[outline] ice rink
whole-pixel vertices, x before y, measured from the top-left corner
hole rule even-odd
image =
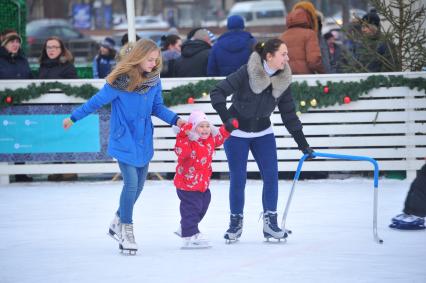
[[[241,240],[233,245],[226,245],[223,235],[229,223],[228,190],[229,181],[215,180],[211,182],[212,202],[210,208],[200,227],[212,242],[212,248],[203,250],[180,250],[181,239],[173,234],[179,224],[178,200],[172,181],[148,181],[134,209],[135,235],[140,248],[136,256],[120,255],[117,243],[106,235],[109,224],[117,207],[122,182],[65,182],[61,183],[43,182],[25,184],[21,183],[0,186],[0,283],[41,282],[45,283],[68,282],[137,282],[141,283],[158,282],[177,283],[240,282],[244,283],[275,282],[426,282],[426,231],[397,231],[387,228],[391,218],[401,211],[410,182],[381,179],[379,185],[378,234],[385,242],[381,245],[373,241],[373,179],[351,178],[344,180],[315,180],[298,182],[287,220],[287,225],[293,232],[285,243],[268,243],[263,240],[262,221],[258,219],[261,211],[261,181],[249,180],[246,190],[246,199],[244,228]],[[291,186],[291,181],[280,181],[279,214],[280,222]]]

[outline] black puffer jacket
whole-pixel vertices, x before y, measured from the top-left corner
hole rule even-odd
[[[56,58],[58,59],[46,59],[43,61],[41,63],[39,71],[39,79],[78,79],[75,66],[71,63],[62,59]]]
[[[31,79],[32,77],[31,69],[27,60],[20,49],[18,53],[13,55],[7,51],[4,47],[0,47],[0,79]]]
[[[176,59],[174,66],[173,77],[203,77],[207,76],[207,67],[209,54],[211,47],[208,43],[198,39],[196,40],[190,40],[185,42],[182,46],[181,58]]]
[[[239,119],[239,129],[246,132],[259,132],[268,128],[271,124],[270,118],[277,105],[280,112],[282,120],[285,126],[295,139],[300,149],[306,148],[308,144],[302,132],[302,125],[298,117],[295,112],[295,107],[290,88],[291,78],[291,72],[288,64],[283,71],[277,72],[274,76],[270,77],[264,71],[260,56],[255,51],[250,57],[248,64],[243,66],[237,71],[228,76],[225,80],[221,81],[210,93],[211,101],[213,107],[217,111],[223,122],[226,122],[231,117]],[[228,110],[226,107],[226,97],[232,94],[232,104]]]

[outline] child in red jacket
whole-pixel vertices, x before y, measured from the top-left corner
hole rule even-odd
[[[202,111],[193,111],[189,117],[188,123],[182,126],[176,138],[175,152],[178,157],[178,162],[174,179],[174,183],[177,189],[177,194],[180,200],[181,229],[175,233],[183,238],[183,248],[203,248],[210,247],[210,242],[199,232],[198,225],[203,218],[207,211],[211,198],[209,187],[210,179],[212,172],[211,164],[215,148],[221,146],[230,135],[224,124],[218,129],[208,121],[207,117]],[[238,123],[235,119],[226,126],[231,131],[238,127]]]

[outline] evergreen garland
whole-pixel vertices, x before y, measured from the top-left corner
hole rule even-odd
[[[421,77],[417,78],[406,78],[402,76],[392,76],[374,75],[358,82],[329,82],[322,84],[318,81],[316,86],[310,86],[305,82],[292,82],[292,94],[298,111],[305,112],[312,107],[324,107],[336,104],[344,104],[344,97],[349,97],[351,101],[356,101],[361,96],[376,88],[384,87],[388,88],[392,87],[403,86],[407,87],[411,89],[416,88],[420,91],[426,92],[426,79]],[[25,88],[19,88],[14,90],[6,89],[0,92],[0,107],[12,106],[14,104],[18,104],[24,101],[37,98],[53,89],[58,89],[67,95],[88,99],[96,93],[98,89],[89,84],[74,87],[69,85],[57,82],[49,83],[32,84]],[[171,106],[188,103],[188,99],[194,99],[199,98],[209,93],[212,88],[219,82],[211,79],[176,87],[167,92],[163,92],[164,101],[167,106]],[[328,92],[323,88],[328,87]]]

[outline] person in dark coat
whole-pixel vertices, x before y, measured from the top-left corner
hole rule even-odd
[[[173,73],[174,65],[176,61],[181,55],[182,40],[179,35],[171,34],[166,36],[166,35],[162,36],[161,40],[162,44],[162,49],[161,47],[162,54],[163,66],[161,72],[161,77],[165,78],[167,77],[171,77]]]
[[[5,30],[1,36],[2,39],[0,49],[0,79],[31,79],[32,75],[30,67],[28,61],[23,52],[21,48],[22,39],[16,31],[12,30]]]
[[[304,135],[301,122],[296,114],[295,107],[291,92],[291,72],[288,62],[288,50],[285,44],[278,38],[255,44],[255,50],[249,58],[248,63],[222,81],[217,84],[210,94],[212,105],[226,126],[231,135],[224,145],[230,172],[230,225],[224,236],[228,241],[237,240],[242,234],[244,202],[244,193],[247,175],[247,164],[250,151],[259,167],[263,182],[262,204],[263,208],[263,233],[266,238],[284,239],[287,235],[277,224],[278,176],[277,147],[273,128],[271,122],[271,116],[277,106],[281,115],[283,123],[296,142],[300,150],[311,158],[313,153]],[[239,129],[232,128],[230,121],[238,119]],[[232,105],[227,109],[227,97],[232,95]]]
[[[100,44],[99,52],[94,58],[92,67],[93,73],[93,78],[105,78],[109,74],[116,63],[115,59],[116,53],[115,46],[115,42],[111,37],[106,37]]]
[[[337,42],[336,44],[335,37],[332,32],[328,32],[324,35],[324,39],[326,42],[329,50],[330,58],[330,73],[340,73],[342,72],[341,68],[342,60],[342,48],[339,43],[338,45]]]
[[[43,50],[41,55],[39,59],[40,64],[39,73],[39,79],[78,79],[76,69],[73,63],[74,59],[71,53],[64,45],[61,39],[57,37],[49,37],[45,42],[43,46]]]
[[[227,21],[227,29],[229,30],[219,37],[217,43],[213,46],[209,56],[208,62],[207,75],[210,76],[225,76],[235,72],[238,68],[247,63],[249,57],[256,42],[255,38],[253,37],[251,33],[244,31],[244,19],[238,15],[231,15]]]
[[[351,51],[350,55],[344,52],[345,61],[343,67],[346,72],[393,72],[392,66],[394,65],[394,60],[391,54],[391,48],[393,48],[391,42],[386,41],[381,32],[380,18],[375,9],[372,9],[362,17],[360,24],[361,33],[354,37],[350,51]]]
[[[49,37],[45,42],[43,46],[43,50],[41,55],[39,59],[40,64],[39,73],[39,79],[77,79],[78,77],[75,68],[73,64],[73,57],[70,51],[66,49],[62,41],[57,37]],[[52,174],[48,175],[48,181],[73,181],[78,179],[78,175],[74,173],[68,173],[66,174]]]
[[[0,79],[31,79],[32,75],[30,67],[28,62],[21,49],[22,40],[18,33],[14,30],[10,29],[6,29],[1,33],[0,60]],[[33,180],[32,177],[24,174],[19,174],[15,175],[15,182],[30,182]],[[23,163],[15,163],[18,164],[25,164]]]
[[[207,69],[208,59],[211,48],[211,41],[209,36],[207,30],[203,29],[199,29],[194,35],[191,40],[184,42],[181,49],[181,57],[177,59],[174,65],[173,77],[207,77]]]
[[[392,222],[389,226],[392,228],[403,230],[421,230],[426,229],[425,225],[426,209],[426,165],[425,163],[418,172],[416,177],[411,184],[411,185],[406,197],[404,206],[403,213],[396,216],[392,218]]]

